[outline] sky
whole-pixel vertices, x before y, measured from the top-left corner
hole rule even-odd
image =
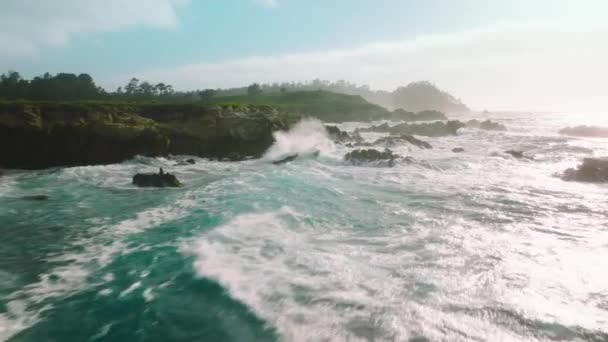
[[[153,82],[166,82],[181,90],[241,86],[256,82],[304,81],[313,79],[342,80],[369,85],[374,89],[390,90],[413,81],[429,80],[475,109],[559,111],[608,111],[608,0],[102,0],[0,0],[0,71],[16,70],[26,77],[59,72],[88,73],[104,88],[113,90],[133,77]]]

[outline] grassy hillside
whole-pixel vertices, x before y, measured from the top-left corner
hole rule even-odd
[[[393,118],[393,114],[381,106],[369,103],[360,96],[339,94],[326,91],[298,91],[296,92],[274,93],[264,93],[254,96],[246,95],[219,97],[212,99],[212,103],[218,104],[222,103],[243,104],[266,105],[270,106],[304,116],[315,117],[328,122],[361,121],[368,121]]]

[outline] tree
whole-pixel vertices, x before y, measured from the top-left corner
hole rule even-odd
[[[204,101],[208,101],[215,97],[217,93],[217,90],[211,89],[206,89],[202,91],[197,92],[201,100]]]
[[[155,86],[148,82],[144,81],[144,82],[140,83],[137,89],[137,95],[142,99],[148,99],[153,97],[157,95],[157,90]]]
[[[247,88],[247,92],[249,96],[256,96],[262,93],[262,90],[259,84],[258,83],[254,83]]]
[[[139,83],[139,79],[133,77],[125,87],[125,91],[126,95],[131,96],[135,95],[137,92],[138,87]]]

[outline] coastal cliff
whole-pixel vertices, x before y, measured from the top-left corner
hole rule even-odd
[[[186,154],[219,159],[241,159],[247,156],[258,157],[273,143],[272,132],[287,128],[298,118],[268,106],[245,105],[145,104],[100,103],[0,102],[0,167],[8,168],[37,169],[59,166],[70,166],[117,163],[138,155],[157,156],[172,154]]]

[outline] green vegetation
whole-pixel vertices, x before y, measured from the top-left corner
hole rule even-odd
[[[386,108],[403,109],[412,112],[431,110],[446,112],[462,112],[470,109],[458,99],[429,82],[424,81],[411,83],[404,87],[400,87],[391,92],[382,90],[371,90],[369,86],[355,84],[342,80],[335,82],[316,79],[309,82],[299,82],[264,84],[260,85],[262,92],[267,93],[301,92],[304,91],[317,91],[322,90],[340,94],[353,95],[357,95],[372,103],[382,106]],[[243,95],[248,94],[248,87],[239,87],[238,88],[222,89],[218,89],[216,95],[219,97]]]
[[[368,102],[359,96],[355,96],[333,93],[325,91],[303,91],[299,92],[259,93],[255,95],[248,95],[221,97],[213,98],[213,103],[253,104],[260,105],[267,105],[304,116],[315,117],[328,122],[361,121],[366,121],[392,118],[393,116],[391,112],[379,106]]]

